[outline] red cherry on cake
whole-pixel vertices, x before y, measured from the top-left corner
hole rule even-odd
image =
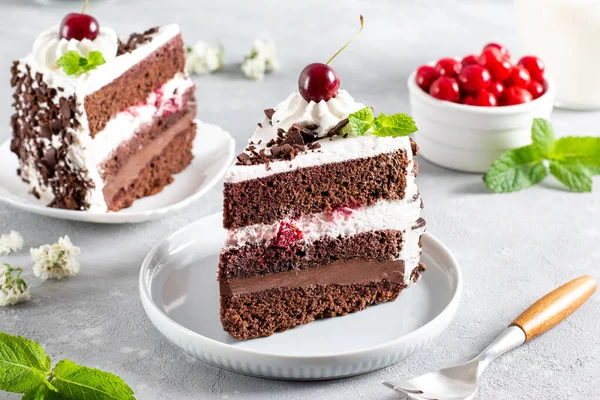
[[[336,72],[329,65],[335,58],[339,54],[351,43],[355,40],[362,31],[364,27],[364,20],[362,15],[360,15],[360,21],[361,27],[357,34],[330,58],[325,64],[321,63],[314,63],[310,64],[303,69],[299,77],[298,82],[299,91],[302,97],[308,102],[315,101],[313,102],[327,101],[337,96],[340,84],[339,78]]]
[[[509,61],[511,55],[508,49],[504,46],[500,44],[496,43],[490,43],[485,46],[484,45],[484,50],[488,48],[495,48],[499,50],[502,56],[505,60]]]
[[[443,100],[454,102],[459,102],[461,97],[459,85],[457,81],[453,78],[446,76],[441,76],[431,84],[429,92],[430,95],[438,99]]]
[[[509,76],[505,83],[506,86],[518,86],[526,89],[531,81],[531,78],[529,73],[524,67],[516,65],[518,66],[513,67]]]
[[[506,60],[499,49],[493,46],[491,47],[486,47],[483,51],[478,60],[480,65],[486,68],[490,73],[493,79],[497,81],[503,81],[507,79],[510,75],[511,69],[512,71],[512,66],[509,61]]]
[[[545,89],[543,84],[532,79],[527,87],[527,89],[531,94],[534,100],[538,98],[544,94]]]
[[[322,100],[327,101],[337,96],[340,85],[339,77],[333,68],[323,63],[312,63],[304,68],[299,77],[298,84],[300,93],[307,102],[313,101],[318,103]]]
[[[457,77],[458,73],[459,73],[461,68],[461,64],[455,59],[451,58],[442,58],[437,62],[435,67],[440,75],[449,77],[453,78]]]
[[[545,64],[539,57],[533,56],[525,56],[519,60],[518,65],[524,67],[529,73],[532,79],[542,84],[544,81]]]
[[[466,56],[461,60],[461,64],[462,68],[467,67],[465,66],[471,65],[478,64],[478,57],[475,55],[471,54]]]
[[[495,81],[490,84],[490,86],[488,90],[498,99],[499,99],[505,89],[505,87],[502,83],[502,82]]]
[[[60,37],[69,40],[74,39],[80,41],[84,39],[94,40],[99,35],[99,25],[97,20],[92,16],[85,14],[85,12],[87,5],[87,0],[85,0],[82,13],[71,13],[66,15],[62,21],[59,30]]]
[[[479,65],[470,65],[463,68],[460,72],[458,76],[458,80],[460,84],[461,88],[468,92],[474,93],[483,90],[488,89],[492,81],[491,76],[488,70],[483,67]]]
[[[440,75],[438,71],[434,67],[427,65],[423,65],[417,69],[415,78],[418,86],[425,91],[429,91],[431,85]]]
[[[512,86],[506,88],[500,99],[500,106],[516,105],[526,103],[532,101],[533,97],[531,93],[527,90],[521,87],[517,86]]]
[[[498,105],[498,101],[496,97],[490,91],[486,90],[481,90],[473,95],[468,95],[461,101],[463,104],[475,106],[494,107]]]

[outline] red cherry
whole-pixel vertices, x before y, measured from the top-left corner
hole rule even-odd
[[[490,91],[486,90],[479,90],[476,94],[472,95],[468,95],[461,101],[463,104],[475,106],[494,107],[498,105],[498,100]]]
[[[544,62],[539,58],[535,56],[525,56],[519,60],[518,65],[523,66],[530,74],[531,78],[540,83],[544,83],[544,78],[545,66]]]
[[[94,40],[99,35],[99,25],[97,20],[93,17],[87,14],[79,13],[70,13],[65,16],[62,21],[59,30],[60,37],[69,40],[73,39],[82,41],[84,39]]]
[[[532,94],[527,90],[521,87],[517,86],[512,86],[506,88],[504,92],[500,98],[500,105],[505,106],[521,104],[529,102],[533,100]]]
[[[510,60],[511,55],[508,49],[504,46],[500,44],[496,43],[490,43],[485,46],[484,45],[484,50],[491,47],[491,48],[495,48],[499,50],[504,59],[508,61]]]
[[[440,75],[438,71],[434,67],[426,65],[423,65],[417,69],[416,76],[416,82],[419,87],[425,91],[429,91],[432,82],[437,79]]]
[[[502,55],[499,49],[495,47],[486,47],[478,59],[479,64],[485,67],[489,71],[492,76],[494,80],[503,81],[509,77],[512,67],[509,61],[505,60]]]
[[[483,67],[479,65],[470,65],[462,69],[458,77],[458,80],[461,87],[463,89],[467,92],[473,93],[482,90],[488,89],[491,83],[491,76],[488,70]]]
[[[442,58],[437,62],[435,67],[440,75],[447,76],[453,78],[457,76],[460,71],[461,66],[459,62],[455,59],[451,58]]]
[[[490,84],[489,91],[498,99],[499,99],[505,89],[504,85],[501,82],[495,81]]]
[[[461,65],[463,68],[469,65],[479,64],[478,63],[478,56],[472,54],[464,57],[461,61]]]
[[[280,224],[278,231],[272,245],[278,248],[289,248],[295,243],[303,238],[303,232],[294,225],[283,220]]]
[[[529,73],[524,67],[520,66],[514,66],[509,76],[505,83],[506,86],[518,86],[526,89],[531,81],[531,78]]]
[[[531,94],[534,100],[535,99],[536,99],[543,95],[545,91],[544,85],[541,83],[533,80],[532,79],[527,87],[527,89]]]
[[[431,84],[429,92],[430,95],[438,99],[443,100],[454,102],[460,102],[460,88],[458,82],[453,78],[446,76],[441,76]]]
[[[340,83],[337,73],[328,65],[321,63],[312,63],[305,67],[300,74],[298,81],[299,91],[303,98],[308,102],[313,101],[318,103],[322,100],[327,101],[337,96]]]

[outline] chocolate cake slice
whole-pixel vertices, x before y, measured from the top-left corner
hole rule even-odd
[[[355,101],[346,91],[340,90],[333,98],[317,102],[307,100],[299,93],[294,93],[273,109],[267,110],[248,146],[227,173],[224,190],[224,223],[228,236],[221,251],[218,273],[220,288],[220,318],[225,331],[240,340],[265,336],[322,318],[338,316],[362,310],[369,306],[396,299],[401,291],[417,281],[426,267],[420,262],[422,236],[426,222],[420,217],[422,202],[415,181],[418,171],[414,157],[419,152],[416,143],[407,136],[388,132],[382,137],[373,128],[357,133],[349,122],[360,113],[371,114],[371,109]]]
[[[122,40],[109,28],[100,27],[98,32],[87,32],[88,37],[75,38],[64,30],[66,18],[60,28],[55,26],[42,33],[35,41],[32,53],[13,64],[11,85],[14,89],[14,114],[11,121],[13,132],[11,149],[19,158],[19,176],[30,185],[32,194],[42,199],[51,207],[96,212],[117,211],[131,205],[136,199],[157,193],[173,180],[173,174],[180,172],[192,161],[192,145],[196,132],[194,120],[196,112],[195,87],[185,70],[184,49],[179,27],[175,24],[149,30]],[[69,57],[82,57],[85,68],[76,71],[77,65],[64,66]],[[92,66],[92,59],[98,59],[100,53],[104,62]]]

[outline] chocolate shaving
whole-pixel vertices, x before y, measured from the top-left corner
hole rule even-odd
[[[152,40],[152,36],[157,33],[159,29],[157,26],[148,30],[141,34],[137,33],[132,33],[126,42],[118,41],[118,49],[117,54],[118,56],[126,53],[130,53],[135,50],[139,46],[148,42]]]
[[[349,120],[350,119],[346,118],[342,120],[327,132],[326,137],[332,137],[338,135],[342,129],[343,128],[349,123]]]
[[[264,112],[267,118],[271,120],[275,112],[275,110],[271,108],[272,109],[265,109]]]

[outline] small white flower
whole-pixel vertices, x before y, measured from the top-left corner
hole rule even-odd
[[[262,39],[256,39],[252,46],[250,55],[245,57],[241,67],[243,72],[248,78],[256,80],[262,80],[266,72],[274,72],[280,70],[280,65],[276,55],[275,46],[274,41]]]
[[[76,275],[79,271],[80,266],[78,261],[74,258],[80,254],[80,249],[72,244],[68,236],[63,238],[59,238],[58,242],[52,245],[44,245],[36,249],[34,248],[30,249],[30,253],[34,264],[33,271],[36,276],[44,280],[54,278],[59,280],[65,277]]]
[[[222,64],[223,50],[219,47],[213,46],[203,41],[198,41],[195,45],[186,49],[186,67],[189,73],[194,74],[207,74],[212,72],[221,68]]]
[[[0,255],[7,255],[13,252],[21,250],[23,243],[23,238],[21,234],[17,231],[11,230],[10,234],[4,234],[0,236]]]
[[[7,264],[0,264],[0,306],[14,305],[18,303],[24,302],[29,300],[31,296],[26,283],[20,276],[22,272],[22,268],[14,268]],[[16,273],[16,277],[12,275]]]

